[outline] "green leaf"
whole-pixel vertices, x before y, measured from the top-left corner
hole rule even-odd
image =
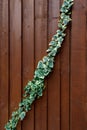
[[[44,71],[41,69],[37,69],[35,72],[35,77],[37,77],[41,79],[44,79]]]
[[[49,58],[46,56],[43,57],[43,62],[45,63],[49,61]]]
[[[24,110],[19,116],[22,121],[26,115],[26,112]]]
[[[48,52],[49,52],[53,50],[53,46],[51,46],[45,51]]]
[[[64,32],[66,28],[68,23],[69,23],[70,20],[71,22],[70,16],[71,12],[70,9],[73,4],[73,0],[64,0],[64,2],[62,6],[60,11],[61,11],[60,19],[58,23],[58,25],[59,29],[57,30],[55,35],[52,38],[51,42],[49,43],[49,47],[47,51],[47,56],[44,56],[42,60],[39,61],[36,69],[34,73],[34,77],[32,81],[29,81],[27,85],[26,85],[24,89],[25,91],[24,96],[25,94],[25,96],[21,102],[20,104],[19,102],[19,107],[16,111],[12,113],[12,116],[8,123],[5,125],[5,129],[8,130],[16,130],[16,127],[19,119],[23,120],[26,115],[26,111],[27,113],[31,108],[32,103],[33,103],[37,96],[38,98],[43,95],[44,85],[44,80],[46,76],[50,73],[54,65],[54,57],[56,56],[57,52],[59,52],[61,45],[64,39],[65,34]]]
[[[59,22],[58,27],[61,29],[63,25],[61,24],[63,23]]]
[[[49,67],[52,68],[53,68],[54,64],[53,61],[50,61],[49,63]]]
[[[64,39],[63,37],[62,39],[61,35],[58,39],[58,43],[62,43]]]
[[[18,114],[18,112],[16,111],[12,113],[12,117],[19,115]]]
[[[51,71],[52,70],[48,67],[47,69],[44,69],[44,75],[47,76]]]
[[[49,56],[53,56],[54,57],[55,56],[57,52],[57,48],[55,48],[47,55]]]
[[[42,61],[39,61],[37,67],[38,68],[44,68],[44,65]]]
[[[56,42],[55,41],[51,41],[49,44],[49,45],[54,46],[56,46]]]
[[[41,89],[38,91],[38,95],[37,93],[38,97],[37,95],[38,98],[42,96],[43,94],[43,89]],[[44,87],[43,86],[43,88],[44,88]]]
[[[9,122],[5,125],[5,129],[7,130],[11,130],[11,126]]]

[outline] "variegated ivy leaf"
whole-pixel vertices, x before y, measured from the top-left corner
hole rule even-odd
[[[41,69],[37,69],[35,72],[35,76],[33,77],[37,77],[41,79],[44,79],[45,75],[44,76],[44,71]]]
[[[38,68],[44,68],[44,65],[42,61],[39,61],[37,67]]]
[[[21,120],[23,120],[26,114],[26,112],[24,110],[19,116]]]
[[[51,41],[49,44],[49,45],[56,46],[57,44],[55,41]]]
[[[24,92],[25,96],[23,98],[21,102],[20,104],[19,102],[19,107],[16,111],[12,113],[11,119],[9,121],[5,126],[5,129],[8,130],[16,130],[16,127],[18,123],[19,119],[22,120],[23,120],[26,115],[26,111],[27,113],[31,108],[31,106],[35,99],[38,98],[43,95],[44,85],[44,80],[46,76],[50,73],[54,65],[54,58],[56,55],[58,51],[59,53],[60,48],[65,36],[65,33],[64,32],[66,28],[68,23],[69,23],[70,20],[71,22],[70,13],[71,15],[71,10],[70,10],[73,4],[73,1],[75,0],[64,0],[63,4],[60,11],[61,12],[60,17],[60,19],[58,23],[58,27],[59,27],[57,31],[56,32],[56,33],[52,38],[51,42],[49,43],[49,47],[47,51],[47,56],[44,56],[42,60],[39,61],[36,69],[34,73],[34,76],[31,82],[30,80],[26,86],[25,85]]]

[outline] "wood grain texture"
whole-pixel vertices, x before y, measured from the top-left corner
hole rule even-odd
[[[22,29],[23,33],[22,31],[23,35],[23,43],[22,48],[23,46],[22,51],[23,49],[22,60],[22,69],[23,73],[22,71],[23,77],[23,88],[26,85],[29,80],[32,80],[34,71],[34,0],[23,0],[23,7],[22,5],[23,9],[22,7],[23,13],[23,31]],[[31,130],[34,130],[34,106],[33,104],[32,110],[27,115],[24,122],[22,124],[22,130],[26,130],[24,129],[29,130],[27,129]]]
[[[18,106],[18,104],[21,100],[21,1],[19,0],[11,0],[10,3],[10,105],[9,103],[10,107],[10,112],[11,114],[13,110],[14,111]],[[17,128],[17,130],[21,130],[21,124],[19,124]]]
[[[3,0],[1,1],[0,2],[0,130],[3,130],[4,128],[4,124],[7,122],[8,118],[8,114],[9,116],[8,111],[9,113],[8,107],[9,103],[8,101],[9,97],[8,93],[9,89],[9,69],[8,71],[9,65],[9,50],[8,52],[9,48],[8,50],[9,45],[8,40],[9,39],[8,36],[9,35],[8,32],[8,0],[7,1]]]
[[[66,37],[64,41],[62,46],[60,56],[61,54],[60,58],[61,74],[60,79],[61,79],[60,83],[61,81],[61,89],[60,87],[61,91],[61,130],[69,130],[70,128],[70,112],[69,114],[70,108],[70,55],[71,45],[70,36],[71,36],[70,32],[71,34],[70,30],[71,26],[69,25],[67,30],[66,31]],[[63,0],[61,2],[61,6],[63,2]]]
[[[48,130],[60,130],[60,55],[56,57],[55,62],[54,70],[53,71],[48,78]],[[59,12],[60,5],[60,1],[58,0],[49,0],[49,14],[48,29],[49,29],[48,32],[48,40],[50,41],[53,35],[55,34],[58,27],[57,27]]]
[[[61,81],[61,130],[69,130],[70,117],[69,113],[70,109],[70,100],[69,96],[70,90],[70,85],[69,80],[70,82],[70,75],[69,77],[70,73],[70,63],[69,65],[70,61],[70,41],[69,37],[70,35],[69,30],[68,28],[66,32],[67,34],[67,35],[62,47],[61,52],[61,62],[60,60],[61,64],[60,62],[61,68],[61,77],[60,75]],[[66,58],[65,56],[66,54]]]
[[[75,3],[73,10],[72,19],[72,27],[71,44],[71,86],[70,90],[71,88],[70,96],[71,94],[70,100],[71,98],[71,112],[70,110],[71,117],[70,126],[71,130],[86,130],[87,128],[87,38],[86,34],[87,24],[87,15],[86,11],[87,7],[87,2],[86,0],[80,1],[82,0],[76,0]]]
[[[38,0],[36,1],[35,2],[35,69],[37,65],[37,64],[40,59],[42,59],[43,56],[46,55],[47,43],[47,0]],[[36,102],[35,103],[35,130],[47,130],[47,91],[44,91],[43,93],[43,97]],[[47,81],[46,80],[45,85],[47,85]]]
[[[4,126],[11,114],[18,106],[18,104],[21,99],[23,93],[23,89],[29,80],[32,80],[35,69],[39,60],[46,54],[46,50],[51,39],[54,34],[56,33],[59,13],[60,8],[63,0],[0,0],[0,130],[4,130]],[[47,78],[45,82],[46,89],[43,93],[43,97],[38,100],[33,104],[32,109],[27,115],[23,122],[18,124],[17,130],[87,130],[87,0],[76,0],[73,8],[72,19],[72,23],[68,27],[66,31],[67,34],[65,39],[59,55],[55,59],[55,66],[52,72]]]

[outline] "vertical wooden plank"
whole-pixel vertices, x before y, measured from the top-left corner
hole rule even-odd
[[[0,0],[0,129],[3,130],[4,128],[5,123],[8,121],[8,96],[9,84],[8,86],[9,81],[8,83],[9,78],[8,65],[9,67],[8,58],[9,53],[8,50],[8,43],[9,45],[8,40],[8,0],[7,1],[3,0],[2,1]]]
[[[23,85],[24,87],[27,83],[29,79],[30,81],[33,77],[34,67],[34,0],[23,0]],[[31,130],[34,130],[34,107],[33,105],[31,112],[28,113],[26,117],[24,122],[22,124],[22,130],[26,130],[24,129],[29,130],[27,129]]]
[[[70,98],[69,100],[69,93],[70,95],[69,90],[69,72],[70,72],[69,68],[70,70],[69,65],[69,52],[70,52],[69,48],[70,50],[69,46],[70,42],[69,41],[69,30],[66,31],[67,35],[67,36],[63,44],[65,45],[62,46],[61,53],[61,130],[65,130],[63,129],[69,130],[69,107],[70,107],[69,102]]]
[[[66,37],[63,43],[61,50],[61,55],[60,53],[61,57],[61,130],[69,130],[70,120],[70,113],[69,115],[70,111],[70,82],[69,84],[70,78],[70,43],[71,45],[70,40],[70,29],[71,29],[69,25],[68,28],[66,31]],[[63,1],[64,0],[61,0],[61,6],[63,2]]]
[[[72,36],[71,43],[72,41],[71,48],[71,124],[70,129],[73,130],[86,130],[87,128],[87,41],[86,43],[87,39],[86,33],[87,25],[87,17],[86,13],[87,5],[87,1],[85,0],[76,0],[74,5],[72,17]]]
[[[18,104],[21,100],[21,0],[10,0],[10,113],[12,113],[12,111],[16,110],[14,109],[18,107]],[[17,130],[21,130],[21,125],[18,125]]]
[[[53,71],[50,75],[48,79],[48,130],[60,130],[60,55],[58,55],[55,60],[55,66]],[[49,0],[49,14],[48,29],[49,27],[48,34],[48,40],[50,41],[53,35],[56,33],[58,21],[59,12],[60,4],[60,0]]]
[[[47,44],[47,0],[36,0],[35,3],[35,66],[36,66],[39,60],[43,58],[42,57],[46,54]],[[47,91],[44,91],[44,96],[35,103],[35,130],[47,130]],[[47,81],[46,84],[47,86]]]

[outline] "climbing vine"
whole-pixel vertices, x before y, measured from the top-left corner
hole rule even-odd
[[[23,98],[22,100],[19,104],[19,106],[17,110],[13,112],[11,118],[5,126],[5,129],[8,130],[16,130],[17,125],[19,120],[23,120],[26,115],[26,114],[30,109],[31,111],[31,106],[34,101],[35,100],[40,97],[42,96],[44,88],[45,88],[44,85],[44,80],[47,75],[48,77],[48,75],[52,70],[54,66],[54,59],[61,46],[65,36],[66,36],[65,31],[67,27],[68,24],[71,20],[70,15],[71,17],[71,8],[74,2],[74,0],[64,0],[63,4],[60,10],[60,20],[58,22],[58,30],[57,30],[55,35],[52,38],[51,42],[49,43],[49,47],[47,51],[47,55],[43,57],[43,59],[39,61],[36,69],[34,73],[34,76],[31,82],[30,80],[26,86],[25,85]]]

